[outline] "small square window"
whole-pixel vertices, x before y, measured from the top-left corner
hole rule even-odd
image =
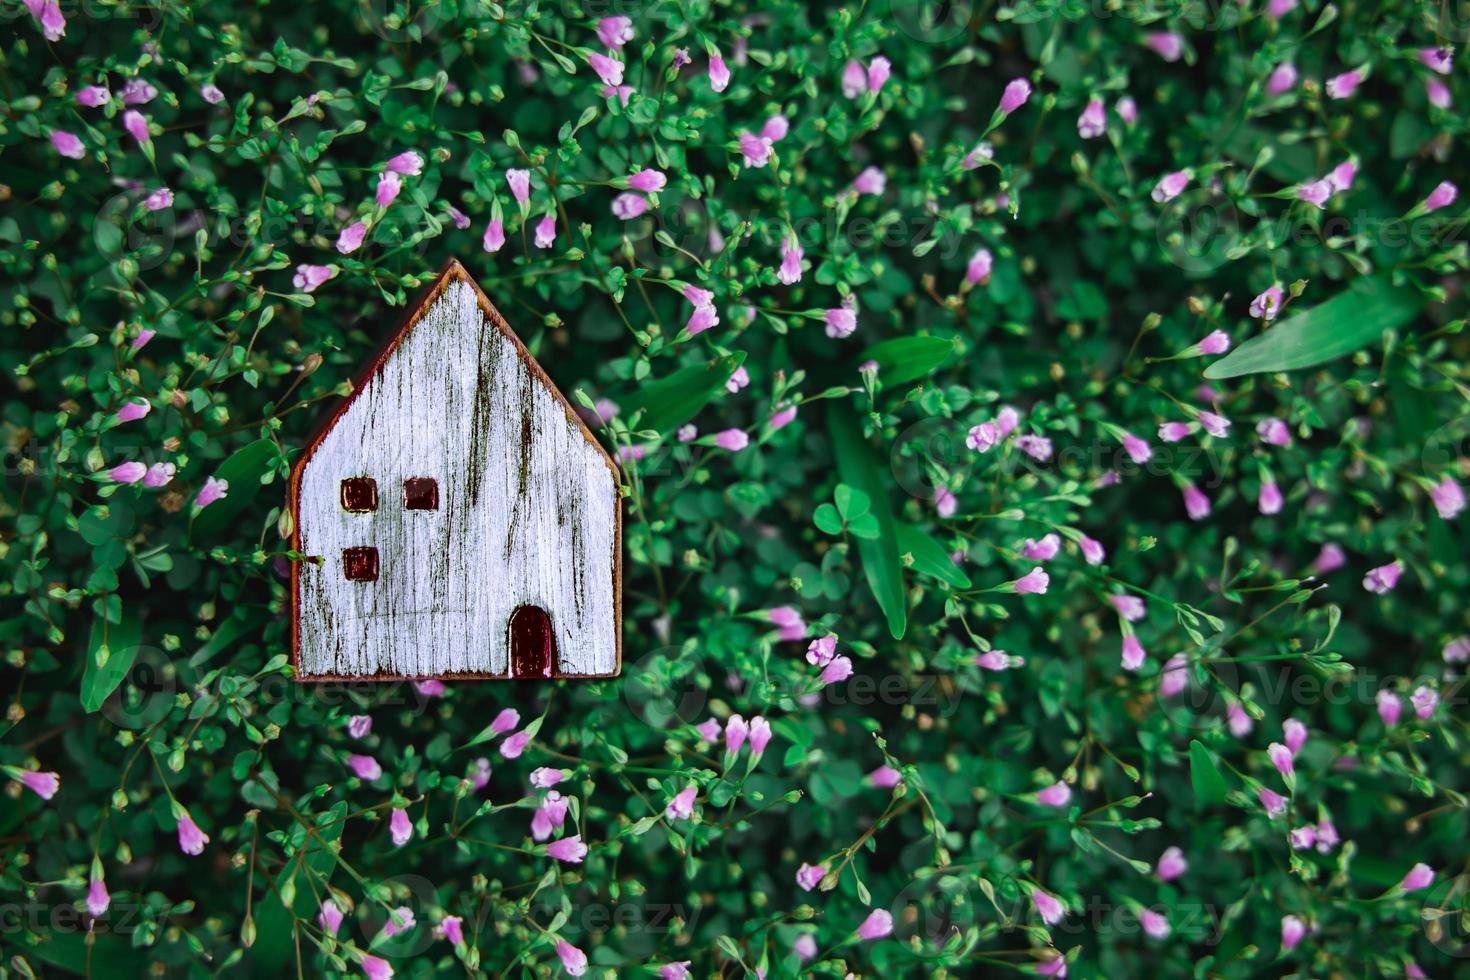
[[[404,507],[408,510],[437,510],[439,506],[437,484],[433,478],[409,478],[404,481]]]
[[[347,581],[373,582],[379,578],[379,565],[378,550],[374,547],[354,547],[344,549],[342,553],[344,576]]]
[[[377,510],[377,489],[375,479],[359,477],[342,480],[340,486],[341,504],[346,511],[356,513],[371,512]]]

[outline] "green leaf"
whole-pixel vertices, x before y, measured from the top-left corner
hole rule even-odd
[[[843,523],[836,507],[829,503],[823,503],[816,508],[813,517],[814,524],[825,533],[834,535],[841,534]]]
[[[868,584],[885,616],[891,637],[901,639],[906,629],[905,593],[895,525],[880,470],[850,411],[839,405],[828,411],[828,422],[841,481],[867,493],[872,503],[872,510],[880,528],[877,538],[857,538],[856,545]]]
[[[1296,314],[1247,341],[1203,371],[1206,378],[1223,379],[1250,374],[1291,370],[1317,365],[1355,351],[1379,339],[1385,331],[1394,330],[1413,320],[1423,306],[1423,298],[1412,286],[1392,284],[1388,273],[1380,273],[1353,281],[1347,290],[1316,306]]]
[[[1224,801],[1227,791],[1226,782],[1217,768],[1209,751],[1197,740],[1190,741],[1191,780],[1197,805],[1201,808]]]
[[[118,687],[131,669],[138,653],[141,624],[135,615],[124,608],[120,622],[106,623],[102,617],[94,618],[80,695],[85,710],[90,713],[98,711],[111,693]],[[101,668],[97,666],[98,652],[105,639],[108,650],[106,662]]]
[[[952,561],[942,545],[923,530],[907,524],[898,524],[897,529],[897,542],[900,555],[906,554],[912,557],[912,568],[921,573],[938,579],[958,588],[969,588],[972,583],[967,574]]]
[[[234,524],[237,516],[249,506],[260,489],[262,477],[273,467],[280,451],[271,440],[262,439],[243,448],[226,459],[212,475],[216,478],[228,481],[229,487],[226,496],[202,510],[192,524],[192,535],[195,540],[207,538]]]
[[[877,518],[872,514],[866,513],[857,516],[848,522],[848,530],[855,536],[860,538],[875,539],[881,535],[881,528]]]
[[[935,370],[957,350],[953,340],[931,336],[913,336],[885,340],[867,349],[859,358],[859,362],[874,361],[879,365],[878,379],[886,385],[901,384],[927,376]]]
[[[690,419],[724,388],[726,383],[745,358],[745,352],[735,352],[729,355],[715,358],[705,363],[681,369],[658,381],[643,385],[624,400],[623,407],[630,417],[635,410],[644,409],[644,414],[638,424],[641,429],[655,430],[667,434]]]
[[[871,501],[867,494],[845,484],[839,484],[834,490],[834,499],[838,509],[845,519],[850,520],[868,513],[871,506]]]

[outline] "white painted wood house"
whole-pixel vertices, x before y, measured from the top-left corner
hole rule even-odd
[[[610,676],[620,670],[620,505],[617,467],[460,263],[451,261],[425,299],[395,334],[295,464],[290,490],[297,550],[309,558],[293,564],[293,651],[299,680]]]

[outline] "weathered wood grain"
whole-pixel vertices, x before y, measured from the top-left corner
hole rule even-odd
[[[512,611],[525,603],[549,612],[564,675],[608,675],[618,671],[618,489],[615,469],[515,340],[496,322],[467,276],[456,266],[430,303],[298,466],[295,484],[299,549],[321,561],[301,563],[296,578],[298,672],[303,677],[506,675],[508,668],[508,626]],[[348,477],[373,477],[379,486],[377,511],[350,514],[341,506],[339,482]],[[344,580],[343,548],[376,546],[380,574],[376,583]],[[438,510],[405,510],[403,481],[426,476],[438,480]]]

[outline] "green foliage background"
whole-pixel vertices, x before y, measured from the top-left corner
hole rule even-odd
[[[0,78],[0,357],[6,368],[3,554],[4,721],[0,763],[61,774],[50,802],[9,782],[0,824],[1,944],[16,975],[306,975],[350,971],[369,949],[407,975],[557,975],[556,936],[587,950],[593,975],[639,976],[687,959],[695,976],[1027,974],[1059,951],[1073,976],[1385,976],[1462,974],[1464,929],[1434,910],[1465,900],[1465,671],[1441,652],[1469,628],[1464,524],[1436,517],[1426,485],[1465,470],[1464,206],[1413,213],[1436,183],[1464,179],[1464,111],[1430,106],[1418,48],[1467,42],[1455,5],[1309,0],[1277,19],[1260,4],[655,3],[616,8],[547,3],[81,4],[49,43],[22,4],[7,0]],[[296,686],[290,679],[283,482],[304,438],[447,258],[461,258],[564,391],[622,408],[600,435],[626,458],[624,675],[615,681],[453,685],[439,698],[404,685]],[[532,768],[563,768],[586,863],[560,866],[529,838]],[[1106,563],[1087,565],[1069,536],[1043,596],[997,590],[1038,564],[1017,555],[1024,539],[1076,530],[1104,543]],[[604,96],[586,61],[599,15],[629,13],[628,104]],[[802,641],[781,641],[766,612],[789,605],[854,661],[855,677],[821,690]],[[776,736],[758,765],[700,743],[693,725],[735,713],[769,718]],[[1044,464],[1004,446],[975,455],[964,434],[1006,405],[1057,448]],[[1292,716],[1308,724],[1289,816],[1268,820],[1254,790],[1287,791],[1264,753]],[[1144,669],[1121,671],[1113,592],[1146,598]],[[670,175],[647,216],[613,217],[613,182],[645,166]],[[540,725],[524,755],[507,760],[476,736],[505,705]],[[151,153],[127,135],[116,95],[130,78],[153,84]],[[411,148],[427,162],[388,209],[373,209],[373,183],[386,158]],[[1235,423],[1226,437],[1158,443],[1157,426],[1212,406]],[[743,167],[736,140],[780,111],[791,121],[769,167]],[[106,470],[128,459],[177,465],[168,488],[113,487]],[[1351,156],[1357,180],[1319,212],[1293,193]],[[884,55],[894,68],[881,92],[842,97],[843,65]],[[681,282],[713,290],[721,325],[689,338]],[[1287,829],[1330,817],[1344,842],[1328,853],[1290,848]],[[1295,298],[1270,329],[1246,314],[1252,297],[1277,282]],[[780,241],[796,227],[808,261],[800,284],[777,281]],[[213,838],[198,858],[178,853],[173,799]],[[114,900],[92,929],[80,910],[95,857]],[[524,223],[502,182],[507,166],[533,170],[533,209]],[[1226,360],[1172,357],[1218,328],[1238,344]],[[1159,666],[1176,653],[1189,661],[1189,693],[1159,697]],[[849,300],[860,313],[855,335],[829,339],[819,313]],[[991,116],[1006,81],[1030,78],[1032,99],[1003,122]],[[1322,81],[1359,65],[1371,70],[1353,99],[1326,100]],[[1081,141],[1075,119],[1094,95],[1108,105],[1106,136]],[[353,909],[334,941],[315,922],[329,889]],[[1363,592],[1362,575],[1397,558],[1406,572],[1391,594]],[[309,295],[291,285],[298,263],[336,264],[339,274]],[[529,247],[530,229],[554,195],[559,238],[548,250]],[[189,504],[208,475],[228,477],[230,496],[193,517]],[[1070,915],[1048,928],[1026,898],[1033,887],[1061,897]],[[1188,520],[1177,487],[1188,478],[1213,498],[1208,520]],[[1435,888],[1403,896],[1393,886],[1416,861],[1436,869]],[[1189,168],[1191,189],[1165,205],[1149,198],[1159,177]],[[373,218],[368,243],[345,257],[332,247],[346,223]],[[495,255],[480,247],[498,195],[511,240]],[[388,910],[408,904],[419,926],[392,940],[376,934]],[[989,282],[962,289],[967,260],[982,245],[995,254]],[[690,782],[700,787],[694,820],[663,817],[666,803]],[[1130,465],[1113,425],[1154,442],[1154,460]],[[1152,864],[1172,845],[1190,862],[1184,878],[1158,882]],[[1142,42],[1156,30],[1183,35],[1183,58],[1169,63]],[[893,937],[853,940],[872,908],[892,911]],[[1253,427],[1273,415],[1291,425],[1290,448],[1262,444]],[[1257,513],[1259,484],[1274,476],[1287,500],[1278,516]],[[1404,720],[1389,729],[1374,710],[1380,688],[1404,698]],[[1343,569],[1313,579],[1312,563],[1328,541],[1347,550]],[[1274,66],[1291,61],[1303,81],[1280,96],[1265,89]],[[1038,806],[1034,792],[1061,779],[1074,789],[1069,807]],[[406,805],[415,838],[395,849],[385,816]],[[800,863],[827,863],[828,881],[807,893],[793,880]],[[79,107],[74,92],[101,82],[116,96],[104,109]],[[444,914],[465,917],[463,947],[431,936]],[[60,157],[48,138],[57,128],[81,137],[83,159]],[[973,663],[992,647],[1025,661],[1002,674]],[[114,427],[110,415],[139,397],[153,405],[147,418]],[[1313,927],[1295,950],[1281,949],[1284,914]],[[887,175],[881,195],[848,191],[868,165]],[[722,93],[704,75],[717,48],[734,74]],[[1168,915],[1167,940],[1142,934],[1143,907]],[[384,775],[353,777],[348,752],[372,753]],[[1442,698],[1429,721],[1407,703],[1421,685]],[[753,435],[738,454],[710,444],[731,426]],[[1241,738],[1224,725],[1230,703],[1255,718]],[[903,773],[892,791],[864,779],[883,763]],[[1459,64],[1444,79],[1457,105],[1470,98]],[[483,791],[465,781],[483,755],[495,769]],[[803,967],[791,947],[806,932],[820,953]],[[166,184],[173,206],[149,213],[143,197]],[[777,432],[765,422],[787,402],[800,414]],[[994,163],[961,165],[983,135]],[[958,498],[953,516],[935,512],[938,485]],[[344,727],[358,713],[375,719],[361,742]],[[1125,92],[1139,105],[1130,125],[1113,108]]]

